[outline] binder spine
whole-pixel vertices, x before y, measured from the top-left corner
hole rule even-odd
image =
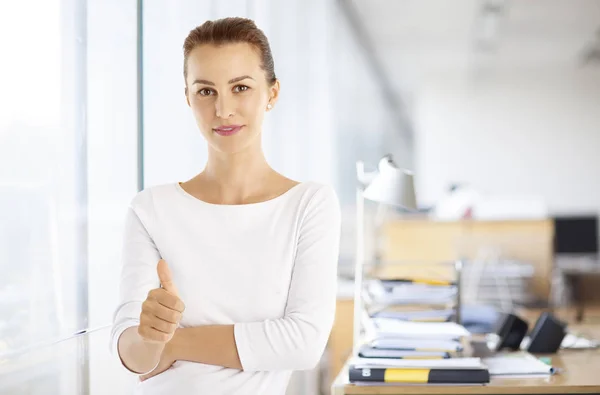
[[[485,369],[462,370],[458,369],[454,370],[436,369],[438,370],[431,370],[429,374],[429,383],[459,384],[470,384],[489,383],[490,379],[489,371]]]
[[[377,382],[384,382],[385,376],[385,369],[362,368],[358,368],[350,367],[349,372],[349,381],[352,382],[368,381]]]
[[[378,382],[401,383],[415,383],[448,384],[480,384],[489,383],[490,379],[489,373],[487,369],[412,369],[368,368],[365,367],[361,368],[350,367],[349,372],[349,382]]]

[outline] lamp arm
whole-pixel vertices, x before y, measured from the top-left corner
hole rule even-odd
[[[366,172],[363,161],[356,161],[356,169],[357,179],[361,189],[365,190],[364,189],[372,182],[379,172],[377,170]]]
[[[356,241],[355,262],[354,285],[354,303],[353,326],[353,356],[357,355],[361,336],[363,307],[362,293],[363,289],[364,239],[364,198],[362,188],[357,187],[356,192]]]

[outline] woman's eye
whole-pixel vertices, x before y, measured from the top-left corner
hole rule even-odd
[[[243,85],[239,85],[235,87],[234,88],[234,92],[241,92],[246,91],[250,88],[247,86]]]
[[[198,91],[198,95],[199,94],[202,96],[210,96],[212,94],[212,90],[207,88],[203,88]]]

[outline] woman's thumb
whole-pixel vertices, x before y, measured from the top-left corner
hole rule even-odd
[[[160,259],[157,266],[157,271],[161,286],[167,291],[178,296],[178,291],[173,281],[173,277],[170,269],[167,263],[164,259]]]

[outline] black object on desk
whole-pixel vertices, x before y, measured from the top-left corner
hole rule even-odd
[[[530,334],[530,342],[527,351],[531,353],[556,353],[559,349],[563,340],[566,335],[566,324],[557,319],[548,312],[544,312],[538,319]]]
[[[528,324],[522,319],[514,314],[506,313],[500,316],[496,324],[496,327],[494,331],[498,336],[499,340],[496,347],[496,352],[506,348],[515,351],[519,350],[520,346],[528,331]]]

